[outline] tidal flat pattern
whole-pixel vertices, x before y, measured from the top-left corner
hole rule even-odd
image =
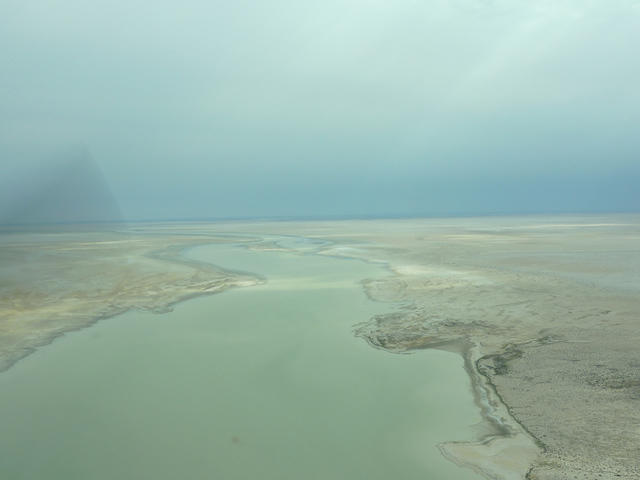
[[[267,278],[266,283],[179,303],[169,312],[161,314],[133,311],[70,334],[35,352],[0,375],[0,418],[4,429],[0,441],[0,473],[3,478],[92,479],[135,478],[317,479],[336,478],[430,478],[475,479],[478,475],[443,458],[436,445],[452,439],[468,440],[473,437],[472,426],[481,420],[460,357],[448,352],[430,351],[415,355],[394,355],[374,349],[353,335],[352,326],[389,307],[366,298],[359,280],[385,273],[377,266],[358,261],[272,251],[255,251],[236,245],[219,244],[192,249],[188,257],[230,269],[253,271]]]

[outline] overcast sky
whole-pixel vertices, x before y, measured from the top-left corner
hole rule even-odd
[[[42,161],[54,169],[63,152],[78,147],[90,152],[127,219],[197,218],[252,216],[439,215],[550,212],[639,211],[640,199],[640,0],[323,0],[148,1],[132,0],[1,0],[0,5],[0,197],[4,210],[21,201],[24,180],[43,171]]]

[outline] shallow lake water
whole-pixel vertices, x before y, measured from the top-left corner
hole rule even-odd
[[[211,245],[190,250],[187,256],[231,269],[255,272],[268,278],[264,285],[237,289],[180,303],[169,314],[130,312],[60,338],[0,374],[0,479],[102,480],[123,479],[433,479],[475,479],[479,476],[442,458],[436,444],[450,440],[469,440],[472,436],[472,425],[480,421],[461,356],[432,349],[409,355],[397,355],[374,349],[353,334],[353,326],[395,306],[369,301],[358,281],[387,274],[381,267],[354,260],[276,252],[259,252],[233,245]]]

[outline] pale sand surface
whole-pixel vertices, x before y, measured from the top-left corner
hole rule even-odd
[[[566,479],[640,478],[640,355],[640,217],[631,215],[569,217],[518,217],[459,219],[292,222],[145,225],[134,228],[126,241],[137,248],[102,242],[106,238],[78,239],[73,251],[30,245],[28,239],[4,236],[3,262],[14,267],[3,270],[0,327],[0,359],[7,365],[59,334],[131,308],[162,309],[182,298],[258,281],[253,277],[207,269],[175,259],[177,249],[214,240],[215,235],[230,234],[256,235],[265,239],[250,248],[294,250],[298,252],[350,257],[388,264],[389,276],[362,280],[369,297],[398,306],[394,313],[378,316],[356,327],[354,332],[375,347],[398,353],[427,348],[442,348],[462,353],[486,424],[479,429],[477,443],[444,443],[440,448],[447,458],[495,478]],[[13,288],[29,256],[28,248],[37,248],[46,262],[48,253],[78,266],[58,272],[44,285],[37,275],[25,278],[25,286],[36,280],[37,288]],[[104,266],[106,288],[90,285],[77,286],[78,273],[89,257],[120,259]],[[304,236],[316,242],[279,242],[268,235]],[[100,250],[85,258],[81,252],[87,248]],[[61,279],[66,282],[55,288],[50,286]]]
[[[472,426],[481,421],[461,359],[450,352],[426,351],[418,355],[393,355],[373,348],[352,334],[352,325],[389,310],[389,305],[370,301],[361,289],[360,279],[384,274],[384,268],[359,261],[247,249],[234,242],[197,247],[184,253],[191,259],[233,269],[258,271],[268,280],[263,284],[182,302],[163,315],[135,310],[63,336],[0,374],[0,479],[86,480],[149,479],[159,480],[244,479],[300,480],[349,479],[386,480],[390,478],[476,480],[482,477],[450,462],[440,454],[437,445],[450,439],[473,439]]]
[[[316,252],[388,263],[391,274],[385,278],[366,279],[362,284],[373,299],[403,303],[396,313],[376,317],[355,330],[373,346],[397,353],[426,348],[442,348],[460,351],[467,358],[467,368],[476,387],[476,397],[487,418],[487,428],[477,444],[442,444],[442,453],[458,463],[470,466],[492,478],[569,479],[640,479],[640,218],[636,215],[613,215],[371,221],[248,225],[243,228],[304,235],[335,244],[319,248]]]
[[[176,302],[199,295],[220,292],[230,287],[252,285],[262,280],[254,276],[221,270],[208,265],[186,260],[178,255],[183,249],[202,244],[215,242],[216,238],[210,236],[205,238],[187,235],[133,235],[123,232],[63,232],[51,230],[47,233],[0,233],[0,373],[38,347],[48,343],[65,332],[88,326],[100,319],[120,314],[132,309],[159,312],[169,311]]]

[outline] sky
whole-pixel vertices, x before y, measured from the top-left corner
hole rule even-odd
[[[33,190],[68,171],[67,152],[85,152],[97,182],[118,205],[117,209],[127,220],[262,217],[427,216],[579,212],[640,211],[640,0],[351,0],[312,2],[286,0],[184,1],[97,0],[1,0],[0,13],[0,223],[13,217],[33,200]]]

